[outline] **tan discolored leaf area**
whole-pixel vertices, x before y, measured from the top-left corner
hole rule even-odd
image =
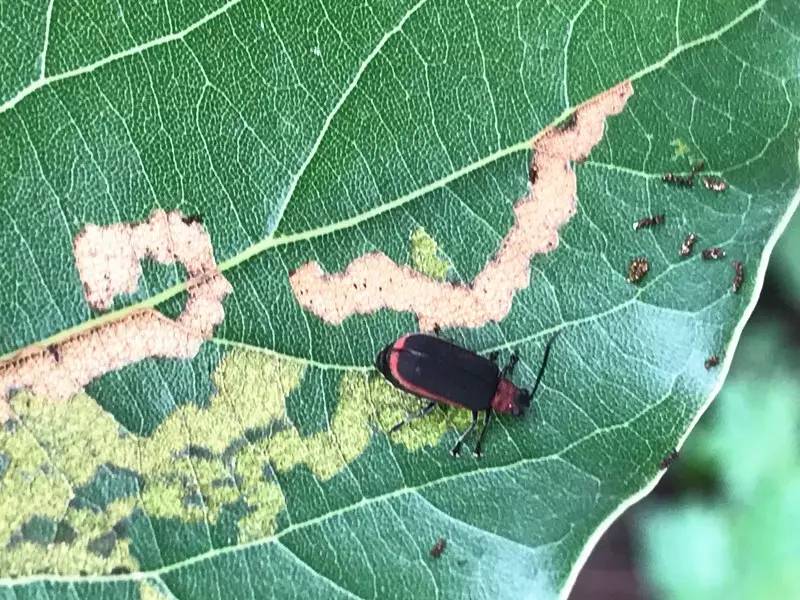
[[[571,162],[584,160],[603,135],[606,118],[621,113],[633,91],[632,83],[626,81],[598,95],[577,108],[564,126],[549,128],[534,142],[530,192],[514,205],[515,223],[502,241],[498,252],[470,284],[458,284],[440,281],[426,273],[396,263],[380,252],[366,254],[352,261],[342,273],[325,274],[317,262],[306,263],[290,275],[290,283],[296,299],[302,306],[328,323],[339,324],[353,314],[368,314],[384,308],[416,313],[421,331],[430,331],[437,325],[444,327],[477,327],[502,320],[510,311],[515,294],[529,285],[532,256],[550,252],[558,246],[558,230],[575,214],[577,203],[577,180]]]
[[[11,392],[24,389],[53,400],[63,400],[78,392],[97,377],[150,357],[190,358],[196,355],[203,341],[209,338],[214,329],[224,318],[222,301],[233,289],[217,269],[210,238],[202,226],[176,211],[168,213],[157,209],[147,221],[131,224],[119,223],[103,227],[89,224],[76,237],[73,244],[74,257],[87,302],[96,309],[109,309],[116,295],[136,292],[142,274],[141,261],[148,258],[164,264],[183,263],[190,278],[187,303],[179,317],[173,321],[154,309],[139,309],[119,319],[73,335],[62,341],[45,347],[33,346],[23,350],[0,365],[0,423],[12,417],[6,397]]]

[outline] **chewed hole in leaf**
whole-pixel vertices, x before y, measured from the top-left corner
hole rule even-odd
[[[444,327],[477,327],[502,320],[509,314],[515,293],[529,286],[531,257],[553,251],[558,245],[558,231],[576,212],[577,180],[570,163],[584,159],[603,136],[606,118],[621,113],[634,89],[628,81],[600,94],[574,111],[564,127],[553,126],[534,142],[531,172],[536,174],[528,193],[514,205],[515,223],[503,239],[496,254],[469,285],[444,282],[424,271],[399,265],[380,251],[366,254],[353,260],[342,273],[325,274],[317,262],[309,262],[292,271],[289,280],[296,299],[302,307],[330,324],[340,324],[351,315],[372,313],[384,308],[416,313],[421,331],[430,331],[437,325]]]

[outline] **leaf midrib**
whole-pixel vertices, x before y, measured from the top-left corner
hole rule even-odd
[[[270,249],[319,237],[350,228],[388,212],[449,184],[472,172],[518,152],[527,151],[551,127],[562,121],[587,101],[568,107],[530,139],[514,143],[420,188],[353,217],[302,232],[280,236],[273,235],[278,228],[285,209],[291,200],[297,184],[308,165],[312,161],[330,123],[357,84],[369,61],[365,60],[326,119],[326,123],[294,179],[295,183],[287,192],[271,234],[255,244],[218,264],[219,271],[223,273]],[[188,290],[190,280],[172,286],[148,298],[64,329],[46,338],[30,342],[28,346],[57,344],[75,335],[121,319],[133,312],[145,308],[153,308]],[[665,66],[684,52],[717,39],[766,5],[767,0],[759,0],[725,25],[710,33],[675,48],[661,59],[622,80],[636,81]],[[84,68],[88,73],[113,61],[183,37],[238,4],[242,0],[231,0],[225,5],[180,32],[159,38],[159,43],[149,42],[132,50],[124,51]],[[0,114],[34,91],[50,83],[67,77],[56,76],[41,79],[0,107]],[[420,0],[376,46],[368,56],[374,57],[391,34],[428,0]],[[22,348],[18,348],[0,356],[0,362],[13,357]],[[68,72],[74,76],[82,74],[81,69]]]

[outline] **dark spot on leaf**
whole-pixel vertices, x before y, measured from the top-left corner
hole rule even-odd
[[[217,478],[212,481],[212,488],[236,487],[236,480],[230,476],[221,478]]]
[[[54,520],[48,517],[35,515],[22,525],[20,532],[22,541],[30,542],[39,545],[47,545],[53,542],[57,530],[57,526]]]
[[[121,519],[113,526],[112,530],[118,538],[124,538],[128,537],[129,530],[131,525],[130,519],[126,517],[126,518]]]
[[[176,454],[176,458],[180,458],[187,457],[210,461],[214,459],[215,455],[212,451],[205,447],[197,445],[190,445],[185,448]]]
[[[262,476],[264,480],[268,482],[273,482],[277,480],[276,475],[270,463],[266,462],[262,468]]]
[[[203,496],[197,488],[192,488],[183,498],[183,505],[187,507],[201,507],[205,504]]]
[[[6,472],[12,460],[4,453],[0,452],[0,480],[2,479]]]
[[[55,535],[53,539],[53,543],[60,543],[71,544],[77,537],[77,532],[69,523],[62,519],[58,524],[56,530]]]
[[[87,545],[87,550],[104,558],[108,558],[112,552],[117,542],[117,535],[112,531],[109,532],[91,540]]]
[[[116,566],[109,572],[113,575],[128,574],[131,572],[130,569],[124,566],[120,565],[121,566]]]
[[[107,505],[121,498],[135,496],[144,488],[143,478],[137,473],[129,469],[118,467],[108,462],[98,467],[92,479],[82,486],[75,488],[75,495],[68,504],[75,508],[88,508],[96,512],[100,512],[105,509]]]

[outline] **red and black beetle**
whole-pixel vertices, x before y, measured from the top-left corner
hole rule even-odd
[[[390,383],[402,390],[428,400],[427,404],[417,412],[409,415],[390,430],[390,435],[412,421],[430,413],[438,403],[472,410],[472,422],[469,428],[461,434],[451,451],[454,456],[459,455],[463,440],[476,428],[479,411],[484,411],[484,422],[474,452],[474,456],[481,456],[481,445],[494,411],[520,416],[525,408],[529,407],[543,374],[555,336],[547,344],[543,361],[532,390],[518,388],[510,379],[518,359],[516,355],[512,355],[508,364],[501,371],[496,364],[497,351],[485,357],[451,343],[437,336],[416,333],[402,336],[379,353],[376,359],[376,367]]]

